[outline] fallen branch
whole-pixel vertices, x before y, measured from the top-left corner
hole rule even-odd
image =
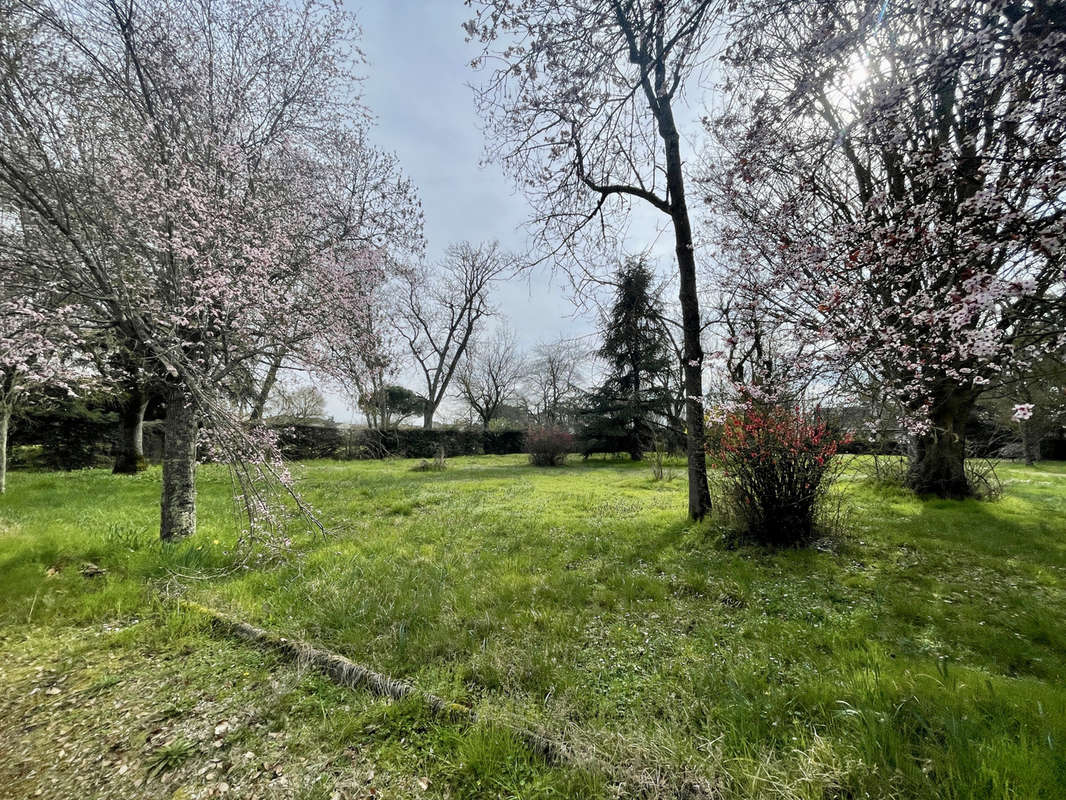
[[[435,714],[471,723],[479,721],[476,712],[470,707],[418,689],[409,683],[375,672],[340,655],[296,640],[285,638],[197,603],[178,598],[179,607],[207,617],[215,629],[232,636],[275,651],[299,664],[314,667],[339,685],[354,689],[365,689],[375,695],[395,700],[418,699]],[[592,753],[572,747],[557,739],[531,729],[497,720],[484,720],[505,730],[549,764],[605,773],[623,783],[634,787],[639,797],[655,797],[672,796],[684,800],[708,800],[716,796],[699,782],[689,779],[659,781],[624,770]]]
[[[297,641],[278,636],[266,630],[232,618],[206,606],[184,600],[178,600],[180,606],[208,617],[215,628],[241,639],[272,649],[300,664],[314,667],[326,675],[337,684],[354,689],[365,688],[373,694],[398,700],[416,697],[425,703],[435,714],[473,718],[473,710],[464,705],[447,701],[433,694],[418,690],[410,684],[375,672],[340,655]]]

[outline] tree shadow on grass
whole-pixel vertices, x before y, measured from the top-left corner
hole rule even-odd
[[[891,649],[902,649],[916,656],[944,655],[1013,677],[1030,676],[1046,680],[1066,675],[1066,592],[1062,589],[1066,568],[1066,518],[1040,502],[1039,496],[1010,493],[1000,502],[921,499],[918,513],[899,525],[891,525],[870,568],[871,597],[877,622],[876,636]]]

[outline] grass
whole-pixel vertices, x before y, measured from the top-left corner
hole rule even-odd
[[[198,770],[217,752],[194,728],[202,715],[192,688],[172,701],[152,681],[184,685],[222,697],[292,672],[283,702],[275,692],[249,701],[281,735],[290,762],[308,764],[306,796],[361,796],[358,769],[320,767],[353,746],[389,777],[391,796],[610,797],[652,777],[664,786],[683,777],[700,779],[727,798],[1059,798],[1066,795],[1066,465],[1003,466],[1004,498],[994,503],[919,500],[850,475],[848,535],[825,550],[770,552],[730,548],[715,521],[693,526],[684,517],[684,479],[654,480],[648,467],[617,460],[535,470],[518,457],[451,458],[446,471],[412,472],[412,462],[314,462],[298,470],[302,492],[334,532],[327,540],[295,535],[293,557],[231,569],[236,527],[222,470],[202,468],[200,532],[190,541],[166,547],[156,542],[158,469],[133,478],[99,472],[11,474],[9,493],[0,500],[0,643],[5,659],[51,660],[68,637],[87,653],[119,652],[131,667],[132,684],[99,678],[96,692],[177,704],[155,737],[127,751],[145,785],[204,789]],[[157,596],[171,589],[289,636],[302,637],[422,688],[476,707],[477,725],[430,719],[411,704],[390,704],[327,685],[267,657],[211,637],[203,624],[174,613]],[[492,720],[520,720],[594,751],[616,768],[612,773],[551,767],[528,753]],[[237,771],[232,786],[258,786],[266,797],[277,778]],[[38,674],[28,668],[9,675],[0,667],[0,687],[29,687]],[[48,759],[48,738],[26,744],[25,757]],[[75,728],[84,709],[68,708],[53,722]],[[243,733],[255,745],[278,745],[253,725]],[[104,576],[84,578],[84,563],[100,565]]]

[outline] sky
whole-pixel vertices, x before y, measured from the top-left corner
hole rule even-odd
[[[476,43],[466,43],[461,25],[471,14],[461,0],[346,0],[346,6],[355,13],[363,32],[361,46],[367,58],[362,97],[377,121],[371,136],[376,146],[396,153],[404,170],[418,187],[424,210],[428,262],[436,261],[451,242],[499,240],[507,249],[524,252],[527,238],[523,226],[529,206],[497,164],[481,165],[484,143],[470,85],[480,78],[468,65],[478,51]],[[539,343],[565,338],[588,344],[597,320],[577,313],[571,301],[567,279],[544,266],[532,269],[492,291],[493,303],[515,331],[519,347],[529,351]],[[328,396],[327,412],[340,422],[360,419],[338,396]],[[441,408],[444,421],[460,410],[454,402]],[[403,382],[419,392],[416,374],[410,373]]]

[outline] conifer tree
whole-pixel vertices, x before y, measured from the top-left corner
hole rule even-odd
[[[618,271],[614,302],[604,321],[602,345],[598,352],[608,367],[603,384],[588,394],[586,407],[582,413],[583,425],[581,440],[584,452],[626,452],[636,461],[653,445],[657,430],[668,415],[672,399],[670,378],[673,360],[662,322],[661,302],[653,286],[653,276],[645,261],[628,261]]]

